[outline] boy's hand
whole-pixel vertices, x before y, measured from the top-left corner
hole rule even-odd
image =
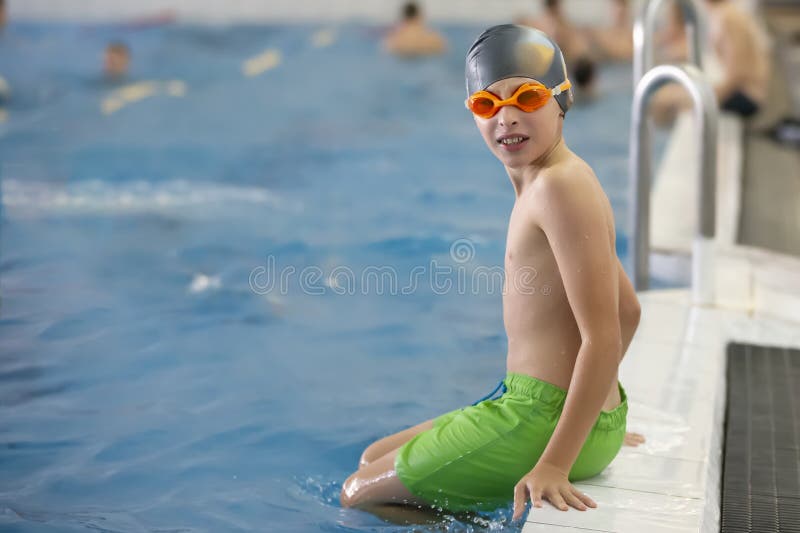
[[[529,496],[534,507],[542,507],[542,496],[556,507],[564,511],[568,510],[567,504],[583,512],[588,507],[596,507],[597,505],[592,499],[575,488],[568,480],[568,475],[553,465],[545,462],[539,462],[530,473],[526,474],[516,485],[514,491],[514,510],[512,520],[516,520],[522,516],[526,506],[526,501]]]
[[[623,443],[625,445],[634,447],[645,442],[646,440],[644,436],[640,434],[632,432],[626,432]]]

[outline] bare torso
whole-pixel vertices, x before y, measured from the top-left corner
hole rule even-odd
[[[391,52],[403,56],[411,56],[430,55],[442,53],[446,47],[445,41],[439,33],[423,24],[422,22],[417,21],[415,22],[408,22],[401,24],[392,30],[387,36],[384,43],[385,47]]]
[[[769,71],[769,61],[768,52],[756,24],[739,7],[730,2],[724,2],[709,9],[709,38],[717,57],[723,57],[726,53],[736,56],[732,62],[736,67],[727,67],[733,72],[727,72],[727,76],[734,78],[740,90],[757,102],[763,102],[767,95]]]
[[[507,370],[532,376],[568,390],[581,342],[581,336],[567,297],[557,263],[546,236],[534,220],[531,207],[536,203],[534,187],[530,187],[516,200],[510,216],[505,255],[505,285],[503,293],[503,316],[508,341]],[[600,195],[604,199],[608,233],[613,248],[615,239],[615,231],[611,207],[598,181],[592,173],[592,183],[587,184],[588,193]],[[621,402],[616,379],[602,408],[608,412]],[[575,268],[589,268],[589,265],[579,266]]]

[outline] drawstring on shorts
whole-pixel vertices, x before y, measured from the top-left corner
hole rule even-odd
[[[488,399],[492,399],[493,396],[502,388],[501,396],[508,390],[503,380],[501,380],[494,390],[488,395],[473,403],[473,406],[479,403]]]

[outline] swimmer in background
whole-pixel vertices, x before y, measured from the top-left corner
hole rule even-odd
[[[594,28],[588,27],[583,30],[592,48],[600,55],[602,60],[617,61],[631,61],[633,54],[633,27],[629,4],[629,0],[611,0],[611,26],[604,28]]]
[[[123,42],[112,42],[107,45],[104,54],[104,75],[107,80],[115,82],[124,81],[128,74],[130,59],[130,50]]]
[[[596,508],[595,502],[570,483],[602,473],[624,444],[636,445],[644,441],[643,436],[626,432],[627,396],[618,379],[618,368],[639,324],[640,302],[616,254],[614,214],[608,199],[590,166],[568,148],[562,136],[563,123],[573,99],[563,57],[557,45],[541,31],[517,25],[500,25],[485,30],[470,48],[466,59],[467,105],[489,150],[503,165],[515,192],[506,241],[503,297],[503,317],[508,343],[503,396],[455,410],[379,440],[367,447],[359,460],[359,469],[344,482],[340,498],[343,507],[357,507],[387,518],[437,506],[452,512],[489,511],[514,503],[514,520],[523,516],[528,499],[538,508],[544,498],[560,510]]]
[[[402,9],[402,21],[393,28],[384,39],[383,44],[384,49],[393,54],[404,57],[428,56],[440,54],[446,51],[447,45],[444,38],[440,33],[426,25],[419,7],[415,2],[407,2]]]
[[[736,114],[743,118],[749,118],[756,114],[765,101],[767,96],[770,68],[769,50],[757,25],[736,3],[728,0],[705,0],[708,13],[709,46],[721,65],[722,77],[713,87],[717,101],[721,110]],[[692,108],[692,100],[683,88],[674,84],[663,87],[655,94],[650,107],[652,115],[658,124],[668,123],[674,119],[678,110]]]
[[[536,18],[522,17],[517,20],[518,24],[526,25],[538,29],[546,34],[558,44],[568,67],[575,63],[580,57],[586,57],[589,53],[589,43],[579,30],[569,19],[563,9],[561,0],[544,0],[542,13]]]
[[[186,82],[176,79],[162,81],[154,80],[144,80],[129,82],[128,75],[130,60],[130,51],[124,43],[118,42],[113,42],[106,47],[104,59],[104,83],[109,85],[111,89],[101,101],[100,106],[101,112],[107,115],[115,113],[121,109],[135,103],[154,96],[163,95],[174,97],[184,97],[188,89]]]
[[[681,5],[674,0],[669,6],[669,12],[664,26],[658,29],[655,36],[655,51],[657,55],[656,60],[659,63],[678,63],[685,62],[688,58],[688,38],[686,32],[685,19]]]
[[[559,45],[569,71],[573,74],[572,78],[575,82],[573,88],[577,100],[582,103],[592,100],[594,95],[595,69],[595,62],[592,56],[589,42],[585,35],[569,20],[562,8],[563,3],[559,0],[544,0],[542,13],[539,17],[533,18],[521,17],[517,19],[519,24],[538,29],[552,38]]]
[[[587,55],[579,58],[572,66],[571,75],[580,90],[574,93],[574,98],[575,104],[583,105],[592,103],[597,96],[596,65]]]
[[[0,0],[0,32],[6,27],[7,23],[7,8],[5,0]]]

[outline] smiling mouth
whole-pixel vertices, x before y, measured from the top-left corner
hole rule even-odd
[[[509,146],[510,145],[517,145],[529,139],[528,137],[521,135],[514,135],[512,136],[502,137],[497,139],[497,143],[503,145]]]

